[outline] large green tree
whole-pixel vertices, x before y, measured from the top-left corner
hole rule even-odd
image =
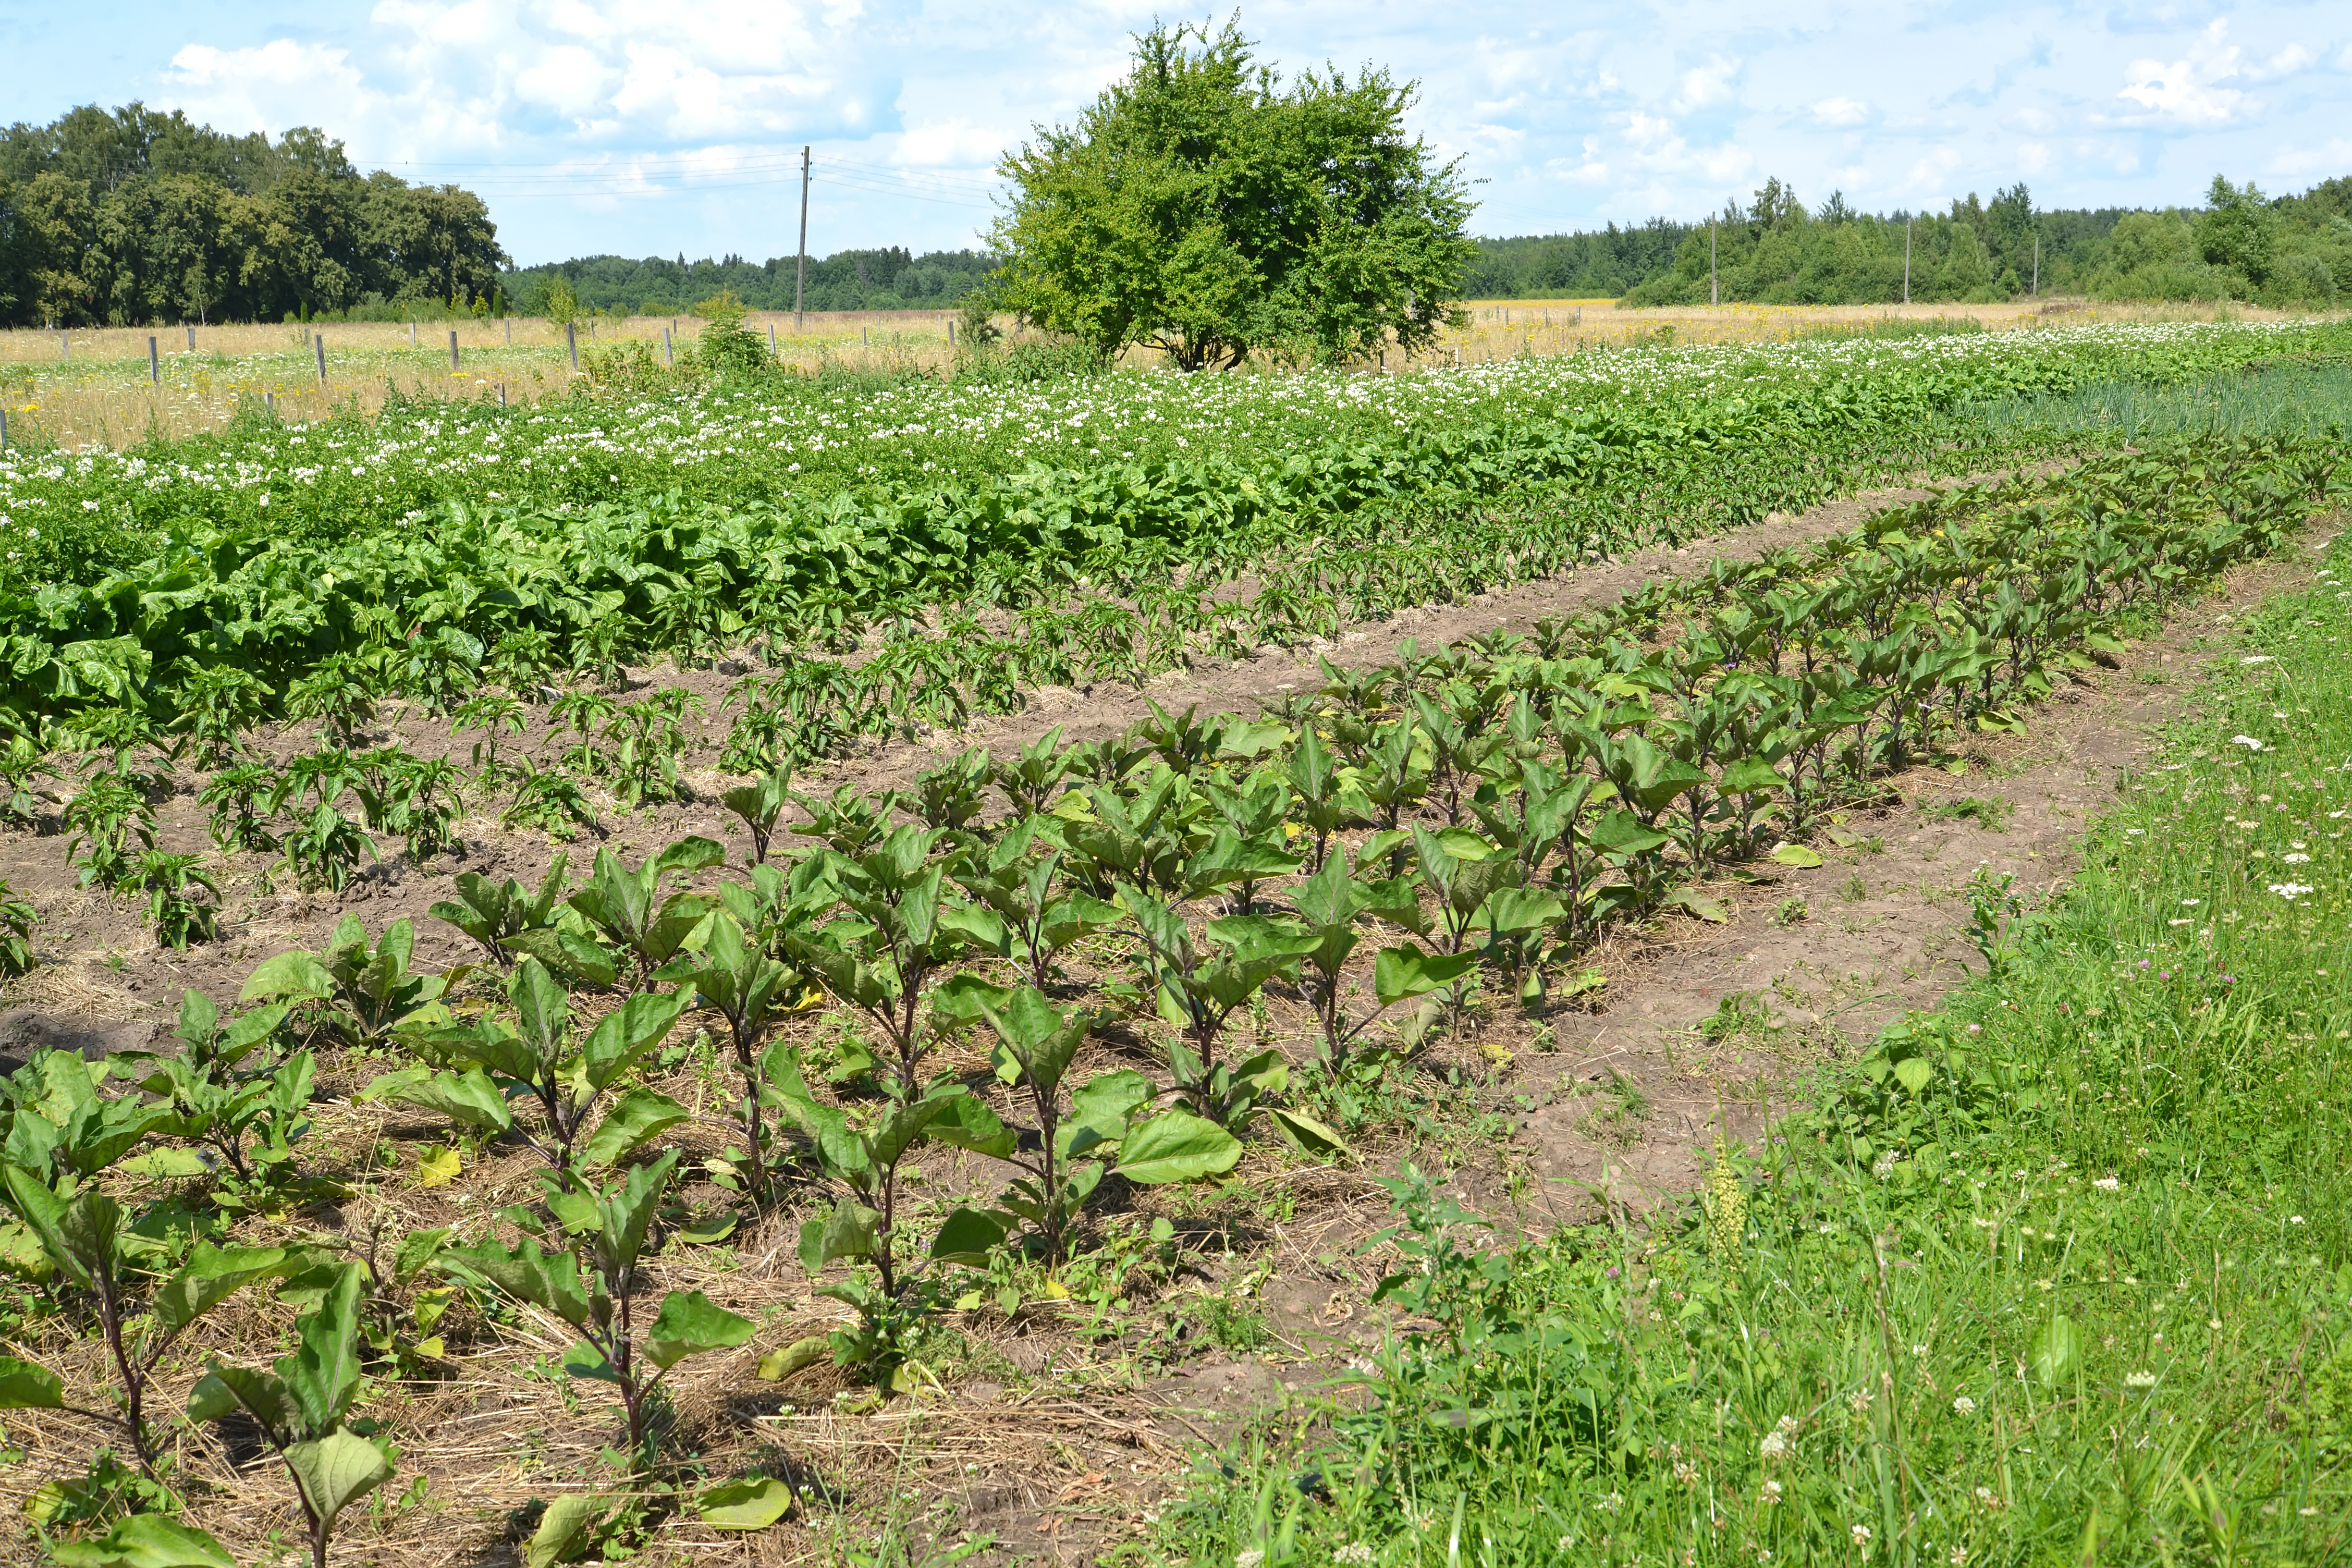
[[[992,234],[1003,262],[993,303],[1111,353],[1136,343],[1159,348],[1186,370],[1236,365],[1255,350],[1285,362],[1364,360],[1391,342],[1409,352],[1428,345],[1440,327],[1459,321],[1462,283],[1477,250],[1464,230],[1473,206],[1456,162],[1442,163],[1402,123],[1415,89],[1370,68],[1352,79],[1336,70],[1305,73],[1287,83],[1252,60],[1250,43],[1231,21],[1221,29],[1158,26],[1137,37],[1133,70],[1066,127],[1045,127],[1000,165],[1017,191]]]
[[[412,186],[386,173],[362,178],[340,144],[315,128],[294,127],[274,143],[266,135],[229,136],[135,103],[116,110],[81,107],[46,125],[16,124],[0,131],[0,323],[63,325],[276,319],[404,300],[468,300],[488,295],[506,259],[480,198],[453,186]]]

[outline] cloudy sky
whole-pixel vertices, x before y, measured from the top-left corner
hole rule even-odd
[[[78,103],[145,100],[239,132],[313,123],[345,142],[355,162],[416,180],[457,180],[487,196],[508,247],[524,262],[594,252],[769,256],[793,250],[800,146],[814,145],[811,251],[897,243],[920,249],[971,245],[990,219],[992,160],[1036,122],[1064,120],[1124,68],[1129,37],[1156,15],[1139,0],[380,0],[371,6],[324,0],[117,0],[100,6],[0,0],[11,61],[0,117],[41,121]],[[1547,7],[1479,0],[1444,5],[1258,3],[1242,19],[1281,67],[1375,64],[1422,82],[1415,127],[1481,183],[1477,233],[1514,235],[1703,213],[1779,174],[1811,205],[1837,189],[1868,210],[1932,206],[2025,179],[2040,205],[2193,203],[2217,171],[2281,191],[2352,171],[2352,10],[2323,4],[1953,0],[1788,0],[1771,6],[1663,2]]]

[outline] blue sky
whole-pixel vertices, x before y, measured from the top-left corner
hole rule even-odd
[[[1006,0],[380,0],[371,6],[320,0],[121,0],[88,7],[0,0],[10,63],[0,116],[39,121],[78,103],[145,100],[236,131],[320,124],[363,166],[469,185],[488,197],[508,248],[525,262],[593,252],[771,256],[793,250],[800,145],[814,144],[811,251],[897,243],[920,249],[971,245],[990,219],[993,157],[1039,121],[1063,121],[1123,69],[1129,39],[1156,11],[1124,0],[1041,5]],[[2352,171],[2352,7],[2315,4],[2219,6],[2189,0],[2075,3],[1635,3],[1551,8],[1473,0],[1444,5],[1309,1],[1249,6],[1242,22],[1277,66],[1379,64],[1422,83],[1415,127],[1480,181],[1477,233],[1511,235],[1702,214],[1779,174],[1812,205],[1838,188],[1863,208],[1932,207],[2023,178],[2042,205],[2193,203],[2217,171],[2284,191]]]

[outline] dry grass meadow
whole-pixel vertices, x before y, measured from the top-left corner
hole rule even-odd
[[[565,389],[573,378],[562,329],[539,318],[464,322],[278,324],[0,331],[0,404],[17,439],[35,433],[65,447],[131,446],[153,434],[179,437],[226,425],[243,398],[269,398],[283,419],[318,419],[338,410],[374,411],[394,387],[404,396],[528,404]],[[1467,329],[1448,334],[1418,363],[1471,363],[1647,342],[1708,343],[1775,341],[1829,332],[1870,331],[1890,321],[1969,318],[1998,331],[2064,321],[2268,318],[2277,313],[2245,307],[2105,305],[2058,299],[2000,305],[1727,306],[1617,310],[1610,300],[1472,301]],[[809,312],[797,329],[790,312],[757,312],[750,320],[754,331],[772,333],[781,360],[813,373],[829,364],[872,371],[941,371],[952,363],[949,312]],[[680,346],[700,332],[698,318],[635,316],[583,322],[578,336],[583,357],[634,341],[661,353],[665,331]],[[310,335],[324,337],[324,377]],[[1155,356],[1137,351],[1129,360],[1145,364]]]

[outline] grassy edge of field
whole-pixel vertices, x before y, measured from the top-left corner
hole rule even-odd
[[[2352,681],[2340,655],[2352,634],[2352,551],[2337,541],[2312,587],[2279,594],[2246,620],[2149,772],[2128,780],[2087,843],[2084,873],[2041,909],[1981,874],[1970,891],[1986,968],[1937,1010],[1891,1026],[1861,1063],[1768,1109],[1774,1134],[1756,1151],[1727,1146],[1702,1199],[1656,1228],[1568,1231],[1509,1250],[1412,1172],[1397,1184],[1402,1261],[1382,1290],[1406,1327],[1360,1374],[1251,1424],[1224,1452],[1203,1456],[1149,1535],[1112,1560],[1223,1564],[1877,1562],[2315,1563],[2340,1560],[2352,1511],[2352,1337],[2342,1331],[2352,1280],[2342,1041],[2352,1037],[2344,835],[2352,826]]]

